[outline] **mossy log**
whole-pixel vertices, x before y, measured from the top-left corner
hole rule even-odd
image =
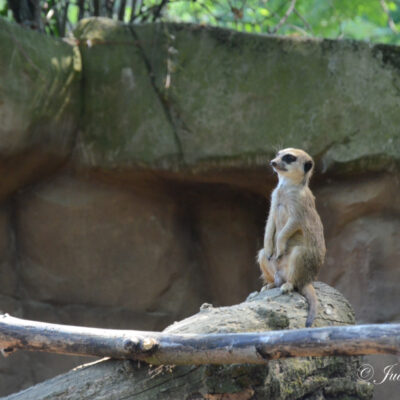
[[[127,360],[119,361],[110,359],[97,361],[5,398],[9,400],[40,399],[203,399],[264,399],[268,398],[291,399],[309,398],[330,399],[340,396],[355,399],[372,399],[372,386],[357,379],[357,372],[360,362],[360,357],[335,357],[281,359],[260,365],[240,364],[228,365],[170,366],[166,365],[152,366],[144,362]],[[203,305],[199,313],[191,317],[170,326],[163,332],[170,335],[214,333],[253,332],[298,328],[303,327],[307,312],[307,304],[302,296],[297,293],[282,296],[276,289],[253,294],[243,303],[229,307],[214,308],[210,305]],[[354,323],[354,317],[350,306],[340,293],[326,285],[317,283],[316,288],[320,303],[320,311],[316,322],[317,326],[345,325]]]

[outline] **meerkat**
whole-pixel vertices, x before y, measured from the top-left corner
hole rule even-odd
[[[272,194],[269,214],[266,225],[264,239],[264,247],[258,252],[258,261],[262,274],[263,279],[267,289],[278,287],[282,293],[287,293],[297,289],[307,300],[309,304],[309,310],[306,322],[306,327],[311,327],[318,311],[318,302],[312,282],[316,277],[324,260],[326,251],[322,223],[315,206],[315,199],[309,187],[309,181],[314,168],[314,161],[304,150],[288,148],[278,152],[276,156],[270,163],[273,169],[278,175],[279,182]]]

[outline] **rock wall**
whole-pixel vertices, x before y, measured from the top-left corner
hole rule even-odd
[[[126,27],[102,18],[83,21],[76,31],[76,41],[72,45],[42,37],[0,20],[0,41],[10,45],[0,45],[0,165],[2,169],[0,223],[0,309],[22,317],[64,323],[106,327],[160,330],[170,323],[194,313],[203,302],[225,305],[241,302],[248,293],[260,287],[254,253],[261,247],[269,194],[276,180],[266,164],[277,148],[290,146],[305,148],[315,159],[318,167],[311,184],[325,228],[328,249],[326,262],[319,278],[341,290],[354,306],[358,322],[398,321],[398,274],[400,207],[396,200],[400,191],[399,155],[400,145],[400,50],[396,47],[345,41],[268,37],[188,25],[167,24]],[[5,395],[71,368],[85,359],[21,353],[0,361],[0,392]],[[389,388],[380,386],[376,392],[390,398]]]
[[[26,30],[0,19],[0,138],[0,174],[2,178],[0,185],[0,199],[5,200],[18,190],[49,175],[65,162],[73,148],[81,105],[80,84],[81,58],[77,47],[73,47],[61,41]]]

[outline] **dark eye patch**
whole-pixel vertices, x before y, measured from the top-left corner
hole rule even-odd
[[[311,171],[311,169],[313,165],[312,161],[307,161],[306,163],[305,161],[304,168],[304,172],[307,173],[310,169]]]
[[[289,164],[296,161],[297,159],[298,158],[291,154],[287,154],[282,157],[282,161],[287,162],[285,163]]]

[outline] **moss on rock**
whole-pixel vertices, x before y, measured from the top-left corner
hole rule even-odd
[[[80,112],[80,56],[77,48],[66,43],[25,29],[1,19],[0,20],[0,172],[8,179],[3,179],[0,191],[0,197],[11,193],[25,184],[36,179],[43,174],[52,172],[55,166],[63,162],[72,151]]]
[[[97,165],[125,166],[145,162],[148,167],[198,171],[219,168],[243,167],[252,168],[265,163],[278,147],[292,146],[305,148],[320,162],[323,170],[336,172],[381,171],[390,168],[398,169],[399,161],[400,135],[398,128],[400,124],[400,74],[397,64],[398,47],[382,45],[371,46],[365,43],[353,41],[287,38],[247,34],[216,28],[183,24],[152,24],[129,27],[103,19],[85,20],[77,30],[77,38],[92,41],[92,47],[81,45],[86,71],[86,110],[83,147],[89,148]],[[120,79],[130,67],[137,85],[131,87]]]

